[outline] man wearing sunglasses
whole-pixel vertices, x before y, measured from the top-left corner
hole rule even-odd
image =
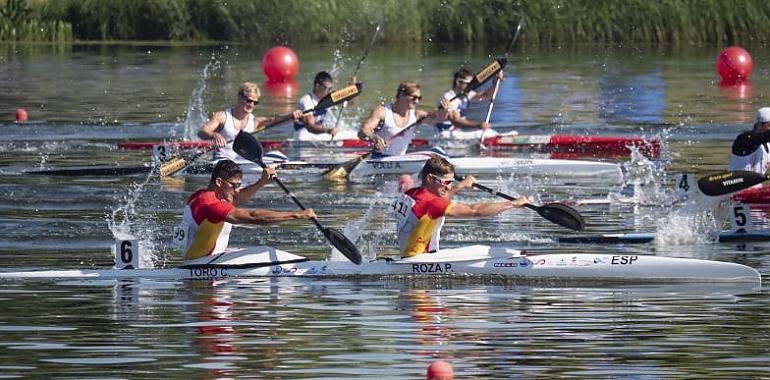
[[[431,114],[425,111],[416,108],[422,98],[420,85],[410,81],[400,83],[397,92],[396,99],[392,104],[376,106],[357,134],[359,138],[372,142],[378,153],[375,157],[399,155],[405,154],[415,134],[415,127],[401,133],[405,128],[411,126],[421,119],[421,124],[431,125],[447,119],[447,109],[443,108]]]
[[[461,97],[451,102],[449,106],[450,113],[447,120],[440,123],[435,124],[434,138],[457,139],[479,139],[483,136],[490,137],[498,134],[493,130],[491,130],[488,122],[467,120],[467,115],[469,104],[471,100],[479,101],[491,98],[494,91],[494,86],[490,86],[485,90],[479,93],[472,91],[468,92],[467,97]],[[439,102],[452,99],[458,94],[463,93],[471,82],[473,78],[473,73],[466,68],[462,68],[455,72],[453,77],[452,88],[444,94]],[[498,80],[502,80],[503,75],[501,70],[498,74]]]
[[[273,211],[264,209],[248,209],[239,207],[252,198],[256,192],[271,181],[276,172],[274,168],[267,167],[262,172],[261,178],[253,184],[242,186],[243,175],[239,166],[233,161],[225,159],[218,162],[213,171],[208,187],[198,190],[190,196],[184,209],[183,220],[179,227],[184,233],[185,240],[183,245],[184,259],[189,260],[224,252],[228,245],[232,224],[268,224],[297,219],[307,219],[317,217],[312,209],[302,211],[290,212]]]
[[[216,147],[213,157],[215,161],[226,159],[239,161],[239,156],[233,151],[232,146],[234,139],[241,130],[251,133],[275,124],[281,120],[279,116],[269,117],[257,117],[252,114],[260,100],[261,93],[259,88],[255,83],[245,82],[239,86],[236,104],[230,108],[215,112],[209,120],[200,129],[197,136],[204,140],[212,140]],[[301,112],[297,111],[293,116],[295,120],[301,116]]]
[[[444,158],[439,156],[435,156],[427,160],[419,175],[421,181],[421,186],[409,189],[398,197],[392,205],[396,219],[398,240],[402,257],[409,257],[427,253],[436,253],[439,249],[440,232],[446,217],[455,218],[477,218],[490,217],[512,208],[521,208],[528,202],[527,198],[522,196],[513,201],[489,202],[466,204],[452,202],[451,198],[462,189],[471,188],[476,181],[474,177],[468,176],[454,187],[454,180],[455,170],[453,165]]]
[[[328,109],[323,109],[303,116],[294,122],[294,128],[293,139],[303,141],[323,140],[327,141],[331,139],[339,132],[337,128],[333,127],[325,127],[324,123]],[[297,107],[298,111],[303,112],[315,108],[319,101],[321,99],[333,91],[334,83],[332,76],[327,71],[320,71],[314,78],[312,91],[306,94],[299,99],[297,103]],[[355,78],[351,78],[351,84],[355,84]]]

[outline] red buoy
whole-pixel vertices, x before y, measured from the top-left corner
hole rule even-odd
[[[725,82],[733,83],[747,80],[751,74],[753,69],[753,64],[751,55],[745,49],[735,46],[724,49],[718,56],[716,62],[716,67],[719,74]]]
[[[23,108],[16,108],[15,118],[17,122],[24,122],[28,120],[28,115],[27,111]]]
[[[450,364],[444,361],[436,361],[429,366],[427,370],[427,374],[426,378],[429,380],[453,380],[453,370]]]
[[[299,65],[297,56],[290,48],[283,46],[275,46],[267,51],[262,58],[262,69],[269,82],[276,83],[287,81],[293,81],[298,71]]]

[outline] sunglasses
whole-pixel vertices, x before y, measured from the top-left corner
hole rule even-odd
[[[227,183],[235,189],[239,189],[241,187],[242,183],[243,182],[232,182],[228,180],[223,178],[223,181],[227,182]]]
[[[471,82],[471,80],[458,79],[457,81],[460,83],[465,84],[470,84]]]
[[[242,95],[241,98],[248,104],[256,105],[260,103],[259,99],[251,99],[247,97]]]
[[[419,101],[423,98],[422,97],[421,95],[404,95],[407,97],[413,100],[414,101]]]
[[[435,180],[442,184],[444,186],[450,186],[454,181],[454,179],[445,179],[440,177],[433,174],[429,174],[429,177],[431,177]]]
[[[316,84],[319,86],[320,86],[324,93],[328,93],[332,92],[333,88],[333,86],[327,86],[329,87],[322,85],[324,84],[318,83]]]

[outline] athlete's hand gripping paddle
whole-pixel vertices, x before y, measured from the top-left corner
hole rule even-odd
[[[528,203],[523,206],[535,211],[544,218],[556,224],[572,230],[581,231],[585,228],[585,223],[581,215],[578,211],[571,207],[561,203],[552,203],[541,206],[536,206]],[[511,196],[494,190],[478,183],[474,183],[472,187],[485,191],[502,198],[512,201],[518,199]],[[454,180],[461,181],[465,178],[456,175]]]
[[[347,258],[352,262],[358,265],[362,263],[362,258],[361,254],[354,244],[338,229],[328,228],[321,225],[317,218],[311,218],[316,226],[324,235],[329,242]],[[239,133],[234,141],[233,150],[241,156],[250,161],[257,163],[260,167],[265,168],[265,165],[262,159],[263,149],[261,145],[253,135],[242,131]],[[281,187],[300,209],[307,210],[304,206],[282,182],[276,175],[272,180]]]

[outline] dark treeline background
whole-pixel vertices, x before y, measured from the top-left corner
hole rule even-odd
[[[690,44],[719,43],[764,43],[770,34],[770,1],[762,0],[419,0],[226,0],[2,0],[0,11],[0,40],[15,41],[142,40],[275,42],[292,43],[367,39],[377,23],[383,22],[382,39],[390,42],[405,41],[462,42],[506,40],[521,15],[527,28],[520,41],[525,44],[607,43]]]

